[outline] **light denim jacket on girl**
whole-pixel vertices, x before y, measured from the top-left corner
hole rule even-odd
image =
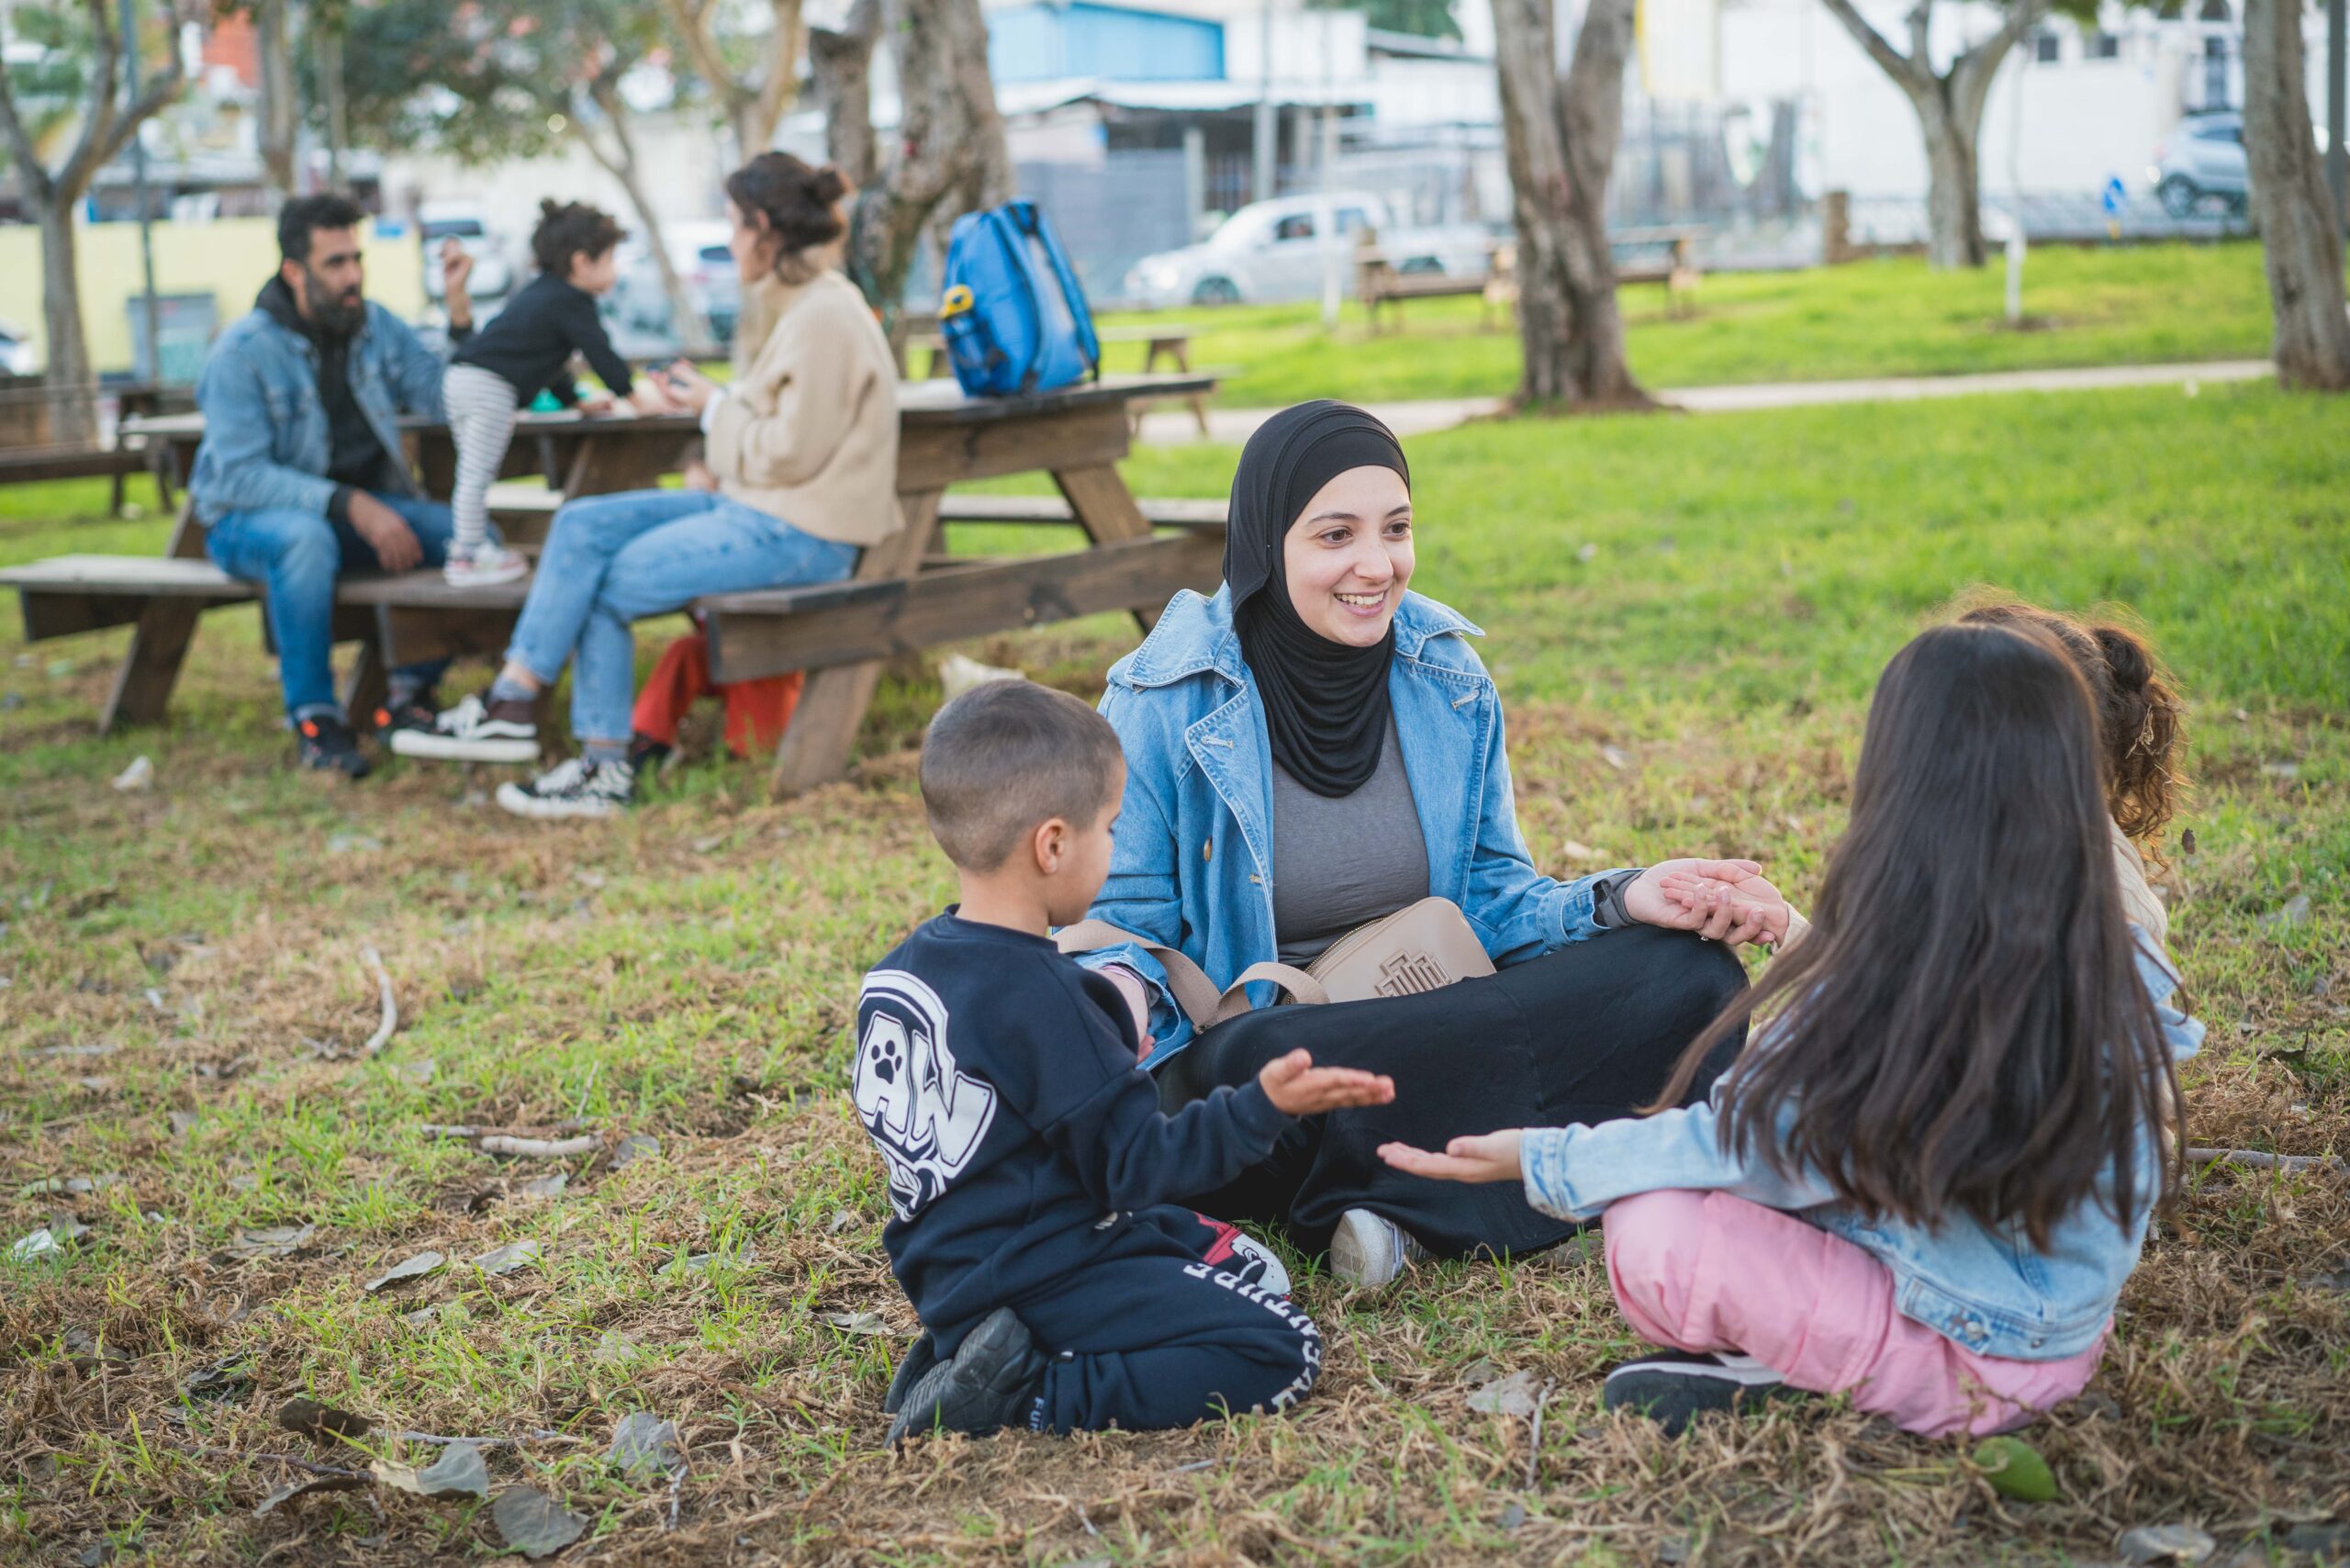
[[[2102,1333],[2143,1247],[2158,1179],[2159,1148],[2150,1128],[2133,1164],[2133,1186],[2124,1224],[2092,1198],[2056,1224],[2045,1249],[2031,1247],[2021,1221],[1990,1227],[1958,1211],[1930,1228],[1889,1216],[1872,1223],[1841,1202],[1827,1182],[1807,1170],[1781,1178],[1757,1156],[1743,1159],[1724,1150],[1718,1137],[1719,1086],[1707,1103],[1595,1126],[1528,1130],[1521,1148],[1525,1189],[1531,1206],[1560,1218],[1588,1220],[1623,1198],[1659,1190],[1719,1191],[1793,1215],[1867,1251],[1886,1265],[1896,1280],[1896,1306],[1903,1315],[1975,1353],[2022,1361],[2059,1361],[2088,1349]],[[2139,934],[2138,968],[2174,1058],[2184,1059],[2199,1050],[2204,1026],[2170,1003],[2178,983],[2150,940]],[[1781,1128],[1792,1124],[1793,1107],[1782,1107]]]
[[[1228,589],[1211,599],[1179,591],[1142,645],[1113,666],[1100,709],[1120,736],[1128,769],[1109,875],[1090,915],[1184,952],[1221,988],[1250,964],[1278,957],[1272,898],[1272,767],[1267,723],[1233,623]],[[1395,731],[1427,852],[1430,893],[1458,904],[1496,965],[1514,963],[1596,934],[1591,884],[1608,871],[1563,884],[1535,870],[1516,822],[1497,690],[1466,637],[1483,633],[1446,606],[1407,591],[1396,612],[1389,687]],[[1152,994],[1153,1069],[1191,1043],[1192,1029],[1166,988],[1164,966],[1138,946],[1127,944],[1083,955],[1080,963],[1125,963],[1144,977]],[[1250,987],[1253,1003],[1265,1006],[1278,994],[1269,983]]]

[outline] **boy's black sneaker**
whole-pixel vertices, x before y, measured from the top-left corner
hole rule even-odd
[[[342,720],[328,713],[297,722],[298,763],[306,769],[340,773],[354,780],[367,777],[372,765],[358,748],[354,734]]]
[[[1752,1406],[1786,1390],[1779,1373],[1753,1358],[1737,1354],[1717,1354],[1668,1350],[1621,1363],[1606,1373],[1602,1400],[1606,1409],[1632,1408],[1655,1418],[1668,1436],[1679,1436],[1696,1415],[1709,1411],[1733,1411]]]
[[[501,785],[494,797],[499,806],[514,815],[543,820],[610,817],[624,812],[633,801],[633,770],[626,761],[591,763],[576,757],[563,761],[526,785],[510,782]]]
[[[389,738],[392,750],[399,756],[419,758],[490,763],[531,763],[539,757],[535,704],[531,700],[510,700],[486,702],[480,696],[467,696],[454,707],[436,715],[431,723],[420,728],[396,730]]]
[[[438,714],[437,691],[429,688],[403,696],[395,695],[375,710],[372,719],[377,734],[387,737],[399,731],[429,731],[434,728]]]
[[[627,756],[632,768],[638,773],[658,771],[675,753],[673,745],[638,733],[632,737]]]
[[[909,1393],[914,1384],[938,1364],[934,1337],[925,1330],[909,1350],[896,1370],[883,1403],[884,1413],[894,1417],[899,1414]]]
[[[983,1436],[1009,1427],[1026,1428],[1042,1389],[1047,1358],[1035,1348],[1029,1332],[1008,1306],[992,1312],[966,1338],[951,1361],[936,1364],[910,1384],[886,1438],[893,1445],[906,1437],[940,1430]]]

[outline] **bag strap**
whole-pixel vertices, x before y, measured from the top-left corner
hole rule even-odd
[[[1315,1005],[1326,1004],[1330,997],[1322,982],[1304,969],[1273,961],[1260,961],[1244,969],[1219,1000],[1211,1022],[1220,1023],[1251,1010],[1246,989],[1252,982],[1267,981],[1282,987],[1297,1003]]]
[[[1221,1021],[1219,1012],[1224,999],[1203,970],[1178,948],[1119,928],[1104,921],[1089,919],[1061,929],[1055,939],[1063,955],[1073,955],[1127,943],[1140,946],[1161,962],[1167,973],[1167,985],[1176,1002],[1198,1030]]]

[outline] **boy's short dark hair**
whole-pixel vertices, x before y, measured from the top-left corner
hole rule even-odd
[[[279,211],[277,235],[282,260],[308,263],[312,247],[312,237],[317,230],[354,228],[366,217],[363,209],[347,197],[331,192],[290,199]]]
[[[920,784],[929,824],[943,850],[958,868],[974,872],[992,871],[1002,865],[1028,832],[1053,816],[1088,824],[1116,798],[1124,760],[1116,733],[1100,714],[1074,696],[1024,680],[998,680],[982,684],[952,700],[934,716],[926,732],[920,760]]]
[[[572,256],[582,253],[592,259],[612,250],[624,236],[624,231],[610,215],[590,205],[579,203],[558,203],[549,199],[540,202],[541,216],[532,238],[532,252],[540,270],[560,278],[567,276]]]

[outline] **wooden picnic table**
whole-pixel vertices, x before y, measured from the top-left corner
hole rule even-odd
[[[1222,530],[1204,517],[1172,517],[1181,526],[1161,537],[1116,470],[1130,445],[1133,401],[1207,392],[1212,377],[1126,375],[1024,398],[970,399],[950,382],[901,383],[899,504],[903,529],[864,552],[849,583],[707,598],[713,675],[724,682],[804,668],[811,677],[776,759],[775,789],[788,794],[840,776],[887,657],[909,648],[1110,610],[1134,610],[1144,622],[1180,587],[1212,588],[1220,575]],[[202,527],[185,506],[163,558],[74,556],[0,572],[0,586],[18,588],[29,640],[136,622],[101,728],[160,720],[201,612],[258,597],[254,587],[224,577],[203,558]],[[495,655],[506,646],[528,585],[456,588],[432,571],[342,579],[338,593],[336,640],[361,642],[361,672],[352,680],[354,710],[370,704],[388,666],[467,652]],[[546,474],[569,498],[646,487],[674,469],[700,431],[690,416],[523,415],[505,472]],[[955,558],[933,553],[948,487],[1037,470],[1050,475],[1087,546],[1063,554]],[[454,457],[444,425],[413,419],[402,421],[429,493],[446,494]],[[151,442],[189,454],[203,437],[200,414],[137,420],[135,430]],[[974,510],[973,521],[1058,522],[1065,514],[1033,506]]]

